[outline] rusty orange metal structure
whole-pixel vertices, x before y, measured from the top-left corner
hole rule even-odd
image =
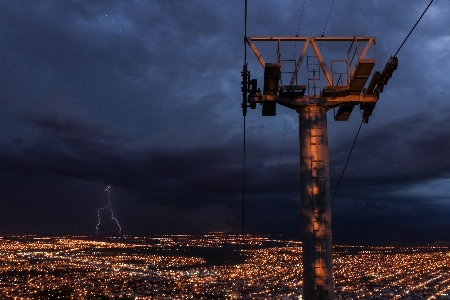
[[[366,89],[365,86],[375,65],[375,59],[365,57],[371,45],[375,43],[375,37],[296,37],[245,37],[246,42],[255,55],[257,60],[264,70],[264,86],[262,91],[258,88],[256,79],[250,80],[250,74],[245,64],[242,74],[244,99],[243,104],[244,116],[248,107],[255,109],[258,103],[262,105],[262,116],[276,116],[276,103],[295,110],[299,113],[301,200],[301,223],[303,255],[303,300],[334,299],[332,255],[332,241],[330,187],[327,123],[327,110],[338,109],[334,116],[336,121],[347,121],[354,107],[359,104],[363,120],[366,124],[384,87],[397,65],[397,57],[391,57],[382,72],[375,72]],[[350,44],[346,59],[341,60],[346,66],[342,72],[330,72],[322,56],[318,43],[322,44],[332,42],[346,42]],[[298,85],[298,74],[307,52],[310,47],[317,61],[318,69],[312,71],[312,78],[308,78],[308,85]],[[298,59],[282,60],[280,44],[288,42],[304,43]],[[258,42],[277,43],[278,47],[275,61],[267,63],[256,46]],[[324,75],[327,84],[322,88],[317,89],[318,72]],[[294,62],[294,70],[288,72],[282,69],[285,61]],[[292,74],[288,85],[282,85],[282,72]],[[313,87],[308,86],[311,80]],[[364,43],[364,48],[358,45]]]

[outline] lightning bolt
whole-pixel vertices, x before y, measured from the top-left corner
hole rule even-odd
[[[105,192],[108,192],[108,201],[105,207],[98,209],[98,223],[96,226],[96,232],[97,236],[99,232],[99,227],[101,224],[101,222],[100,211],[105,209],[109,208],[111,215],[111,219],[115,221],[119,229],[119,230],[118,234],[120,235],[122,229],[116,217],[114,217],[114,215],[111,204],[111,192],[110,187],[112,186],[108,186],[105,190]]]

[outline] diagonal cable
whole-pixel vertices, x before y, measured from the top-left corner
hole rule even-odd
[[[330,17],[334,3],[334,0],[333,0],[331,5],[330,10],[327,17],[325,25],[323,29],[323,31],[321,35],[324,36],[325,31]]]
[[[330,203],[331,206],[338,190],[342,179],[348,163],[355,145],[357,139],[363,123],[363,120],[362,120],[357,133],[356,135],[352,146],[346,162],[343,169],[341,174],[336,188]]]
[[[395,58],[396,56],[402,47],[413,31],[430,6],[434,0],[431,0],[430,2],[424,11],[408,34],[398,49],[394,55]]]

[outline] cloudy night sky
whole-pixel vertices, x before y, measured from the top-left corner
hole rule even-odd
[[[4,1],[0,4],[0,235],[25,234],[60,235],[95,235],[98,220],[97,211],[109,203],[106,188],[110,185],[111,206],[124,234],[141,235],[167,233],[242,232],[243,117],[241,107],[240,74],[244,60],[244,0],[52,1]],[[450,1],[435,0],[398,54],[399,66],[386,86],[368,123],[363,125],[332,206],[333,238],[336,243],[369,244],[396,243],[421,243],[450,237],[450,51]],[[394,54],[430,1],[281,0],[248,0],[247,36],[374,36],[376,40],[365,57],[377,59],[374,70],[381,71],[390,56]],[[246,119],[245,232],[300,238],[299,158],[298,119],[296,111],[278,106],[276,117],[262,117],[260,105],[256,110],[249,110]],[[347,122],[334,122],[332,110],[328,112],[331,190],[333,194],[361,121],[361,114],[357,106]],[[117,234],[117,226],[111,219],[108,208],[101,211],[100,234]],[[321,50],[328,68],[331,60],[345,60],[347,56],[333,49],[331,44],[323,43]],[[263,70],[249,49],[248,64],[253,78],[257,78],[262,89]],[[283,58],[298,58],[303,43],[291,43],[282,49]],[[267,50],[266,62],[276,62],[276,51]],[[307,74],[305,62],[299,74]]]

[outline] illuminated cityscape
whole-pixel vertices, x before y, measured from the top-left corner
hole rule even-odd
[[[21,236],[0,238],[0,287],[1,299],[48,299],[52,297],[63,299],[301,299],[302,289],[302,254],[300,242],[269,239],[265,236],[243,236],[216,233],[196,236],[188,235],[164,235],[145,237],[124,236],[95,238],[89,237],[51,237]],[[334,246],[335,299],[450,299],[450,245],[442,243],[419,247],[376,247]]]

